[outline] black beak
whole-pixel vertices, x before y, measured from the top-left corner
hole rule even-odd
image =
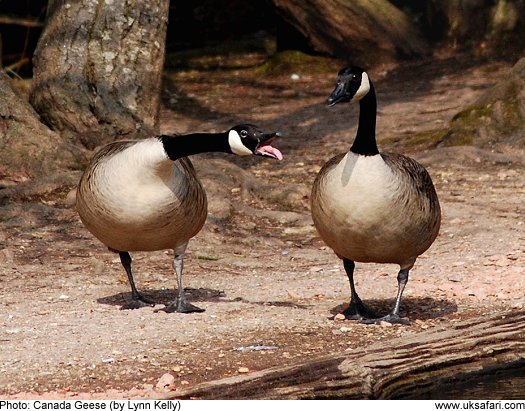
[[[263,133],[260,138],[260,142],[259,145],[263,145],[261,144],[266,143],[269,144],[270,143],[277,138],[283,136],[278,132],[271,132],[269,133]]]
[[[341,83],[336,85],[336,87],[327,99],[326,104],[330,107],[344,100],[346,95],[345,90],[345,84],[341,82]]]

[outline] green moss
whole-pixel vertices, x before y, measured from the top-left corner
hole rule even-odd
[[[460,130],[455,130],[451,132],[445,138],[442,142],[442,146],[458,146],[469,145],[473,144],[474,140],[475,132],[459,129]]]
[[[491,117],[493,110],[492,104],[488,104],[484,106],[474,106],[462,111],[458,113],[452,118],[450,130],[447,136],[443,139],[442,144],[445,146],[457,146],[473,144],[476,136],[480,127],[487,119]]]
[[[211,256],[207,255],[198,254],[197,253],[196,258],[200,260],[212,261],[216,261],[220,260],[220,258],[215,256]]]
[[[326,57],[309,55],[298,51],[289,50],[276,53],[257,69],[256,74],[262,76],[289,75],[294,73],[301,74],[309,74],[332,73],[339,67],[339,63],[332,59]]]
[[[447,136],[448,130],[443,128],[438,129],[434,129],[421,131],[422,132],[412,133],[403,137],[396,136],[387,138],[382,140],[380,144],[391,145],[402,145],[408,147],[419,146],[428,147],[432,147],[438,144]]]
[[[414,146],[417,145],[431,145],[433,146],[442,141],[448,132],[446,129],[433,129],[431,130],[426,130],[421,132],[415,133],[410,136],[407,143]]]
[[[524,115],[520,109],[518,99],[515,94],[513,97],[503,101],[503,121],[507,128],[507,132],[512,132],[518,129],[518,128],[522,128],[525,121]]]
[[[492,111],[492,105],[488,104],[485,106],[477,106],[471,107],[456,114],[452,119],[452,123],[457,122],[461,122],[470,123],[477,120],[482,117],[487,117],[491,115]]]
[[[493,103],[492,102],[482,106],[473,106],[456,114],[453,118],[451,124],[450,133],[443,143],[448,146],[453,145],[463,145],[476,143],[476,138],[480,137],[480,129],[485,129],[485,134],[492,141],[500,141],[514,134],[522,128],[525,121],[524,115],[520,109],[517,97],[510,89],[505,99],[500,99]]]

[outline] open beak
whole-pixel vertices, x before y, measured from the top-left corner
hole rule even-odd
[[[346,95],[345,91],[345,87],[344,83],[341,82],[340,84],[337,84],[335,89],[334,90],[326,100],[326,104],[330,107],[331,107],[340,102],[344,100]]]
[[[255,153],[256,155],[267,156],[274,158],[278,160],[282,160],[283,156],[281,152],[276,148],[271,145],[277,138],[283,136],[278,132],[273,132],[271,133],[266,133],[262,135],[256,148]]]

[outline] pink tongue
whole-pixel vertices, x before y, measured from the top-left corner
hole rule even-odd
[[[265,146],[260,147],[259,146],[258,151],[262,153],[267,153],[271,156],[277,158],[278,160],[282,160],[283,158],[283,156],[281,152],[277,149],[269,145],[265,145]]]

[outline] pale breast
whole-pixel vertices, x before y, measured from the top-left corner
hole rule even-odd
[[[189,160],[183,159],[173,162],[166,157],[159,145],[152,141],[150,146],[145,144],[129,147],[114,155],[99,159],[86,170],[79,185],[77,199],[77,208],[81,219],[91,233],[110,248],[121,251],[147,251],[174,248],[186,242],[200,231],[205,221],[207,212],[206,195]]]
[[[314,185],[312,196],[312,214],[315,225],[323,240],[339,255],[357,261],[408,264],[429,247],[437,234],[434,226],[436,218],[429,206],[424,205],[430,202],[418,193],[408,178],[401,176],[386,163],[382,155],[368,156],[359,156],[351,152],[333,159],[320,173]]]

